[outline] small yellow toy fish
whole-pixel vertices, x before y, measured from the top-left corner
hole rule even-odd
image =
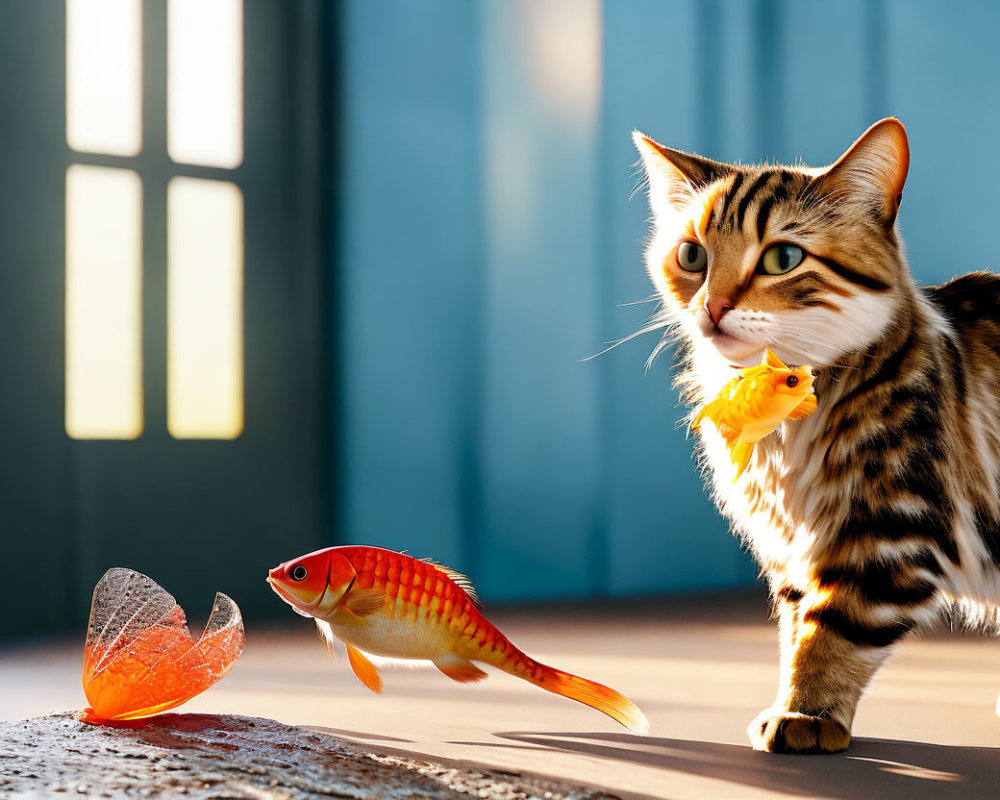
[[[760,365],[741,370],[739,376],[728,382],[714,399],[703,407],[692,422],[692,429],[697,430],[704,419],[710,420],[725,440],[729,448],[732,462],[738,468],[734,481],[745,471],[756,443],[774,430],[786,419],[798,420],[807,417],[817,408],[817,398],[813,391],[813,370],[807,366],[790,369],[768,348]]]

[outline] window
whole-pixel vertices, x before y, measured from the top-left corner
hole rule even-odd
[[[66,391],[65,424],[68,435],[77,439],[136,439],[144,433],[144,373],[142,358],[143,256],[143,178],[151,164],[171,175],[166,187],[167,229],[167,429],[174,438],[231,439],[240,435],[244,425],[243,334],[243,199],[236,171],[243,160],[243,0],[167,0],[167,97],[166,152],[151,152],[143,146],[142,103],[143,63],[143,0],[67,0],[67,66],[66,139],[72,155],[66,174]]]

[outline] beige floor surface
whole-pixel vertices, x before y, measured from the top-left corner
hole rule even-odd
[[[759,597],[740,596],[702,601],[660,601],[605,609],[507,610],[494,615],[495,620],[521,648],[541,660],[612,685],[630,696],[645,710],[653,726],[650,737],[632,737],[600,714],[498,672],[477,686],[455,685],[434,669],[386,670],[384,695],[372,696],[350,673],[344,656],[332,660],[307,621],[290,615],[284,626],[250,627],[246,653],[230,676],[183,710],[258,715],[328,731],[375,746],[562,777],[603,787],[622,796],[673,798],[1000,798],[1000,721],[993,712],[1000,684],[1000,641],[943,633],[906,642],[880,674],[859,711],[852,748],[840,756],[768,756],[750,752],[744,732],[747,722],[772,699],[776,678],[776,632]],[[58,640],[0,646],[0,719],[13,720],[81,706],[80,643]]]

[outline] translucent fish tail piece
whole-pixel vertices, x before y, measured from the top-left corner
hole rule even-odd
[[[113,568],[101,578],[94,591],[84,657],[82,682],[90,707],[83,716],[87,721],[139,719],[176,707],[204,691],[227,674],[244,650],[245,634],[239,607],[227,596],[218,592],[206,629],[196,643],[187,628],[185,614],[173,597],[148,576],[130,569]]]

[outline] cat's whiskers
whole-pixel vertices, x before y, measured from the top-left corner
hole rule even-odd
[[[661,307],[654,312],[649,319],[648,323],[636,331],[610,343],[602,350],[590,356],[583,358],[580,362],[587,362],[607,353],[621,345],[648,333],[667,328],[676,322],[675,316],[665,308]],[[623,305],[634,305],[652,301],[659,298],[653,297]]]
[[[681,334],[680,328],[672,327],[668,327],[664,332],[645,362],[644,369],[644,374],[648,374],[657,357],[672,344],[680,338]]]
[[[639,300],[617,304],[619,308],[623,308],[628,307],[641,305],[652,302],[657,302],[661,301],[661,297],[657,294],[653,294]]]

